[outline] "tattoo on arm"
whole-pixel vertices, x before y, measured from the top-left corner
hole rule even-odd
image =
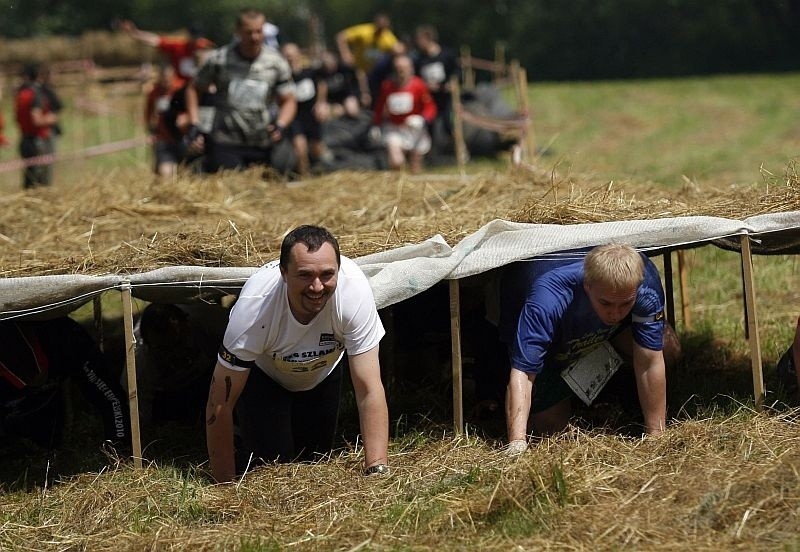
[[[225,401],[228,402],[230,395],[232,385],[232,381],[230,377],[231,376],[226,376],[225,379],[226,392],[225,397]]]
[[[207,424],[208,426],[213,425],[214,422],[215,424],[216,419],[216,415],[214,414],[212,414],[210,418],[207,420]]]

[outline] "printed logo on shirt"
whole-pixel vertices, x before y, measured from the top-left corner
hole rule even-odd
[[[320,336],[319,345],[321,346],[328,345],[336,343],[335,335],[331,333],[321,333]]]

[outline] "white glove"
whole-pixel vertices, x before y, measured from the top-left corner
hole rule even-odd
[[[526,452],[528,446],[526,440],[521,439],[519,440],[514,440],[508,443],[504,450],[505,455],[509,457],[515,457],[520,455]]]
[[[405,122],[406,125],[413,129],[418,130],[422,129],[425,125],[425,118],[417,114],[413,114],[406,117]]]

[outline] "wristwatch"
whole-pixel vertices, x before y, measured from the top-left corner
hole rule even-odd
[[[389,470],[388,466],[384,464],[376,464],[365,469],[364,474],[367,476],[377,474],[383,475],[384,474],[388,474]]]

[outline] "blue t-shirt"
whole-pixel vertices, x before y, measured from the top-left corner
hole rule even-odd
[[[644,348],[656,351],[662,350],[664,319],[664,294],[657,268],[646,256],[642,255],[645,265],[645,279],[638,289],[635,303],[627,319],[619,324],[608,326],[601,321],[595,312],[583,285],[584,273],[582,261],[550,269],[543,273],[532,266],[526,271],[530,277],[527,297],[518,318],[516,334],[511,342],[511,359],[513,367],[528,373],[540,373],[546,364],[552,362],[565,366],[583,356],[602,342],[611,338],[623,328],[630,325],[634,341]]]

